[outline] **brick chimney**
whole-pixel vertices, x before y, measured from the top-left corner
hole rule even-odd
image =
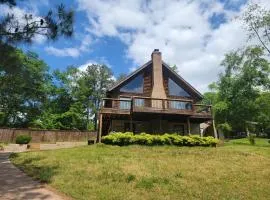
[[[165,99],[167,98],[166,93],[164,87],[163,80],[162,63],[162,59],[161,52],[158,50],[160,49],[155,49],[152,53],[151,58],[152,56],[152,62],[153,66],[152,75],[153,85],[151,97],[154,98],[158,98]]]

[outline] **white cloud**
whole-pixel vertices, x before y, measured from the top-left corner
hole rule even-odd
[[[45,51],[49,54],[60,57],[71,57],[76,58],[78,57],[84,52],[90,51],[89,47],[92,43],[92,39],[90,35],[85,35],[81,41],[81,43],[78,47],[66,48],[58,48],[51,46],[45,48]]]
[[[94,60],[89,60],[84,64],[80,65],[78,68],[83,71],[85,71],[87,67],[93,64],[103,64],[110,68],[112,68],[112,67],[108,61],[103,57],[99,57],[101,58],[98,58]]]
[[[48,47],[46,47],[45,50],[47,53],[55,56],[64,57],[78,57],[80,53],[78,49],[74,48],[64,48],[60,49],[50,46]]]
[[[244,0],[229,0],[222,3],[216,0],[207,0],[195,1],[185,0],[175,1],[157,0],[153,1],[135,0],[128,1],[124,0],[110,0],[106,1],[96,0],[78,0],[79,4],[79,9],[86,11],[90,25],[88,31],[99,37],[106,36],[118,37],[122,41],[128,46],[127,53],[127,57],[132,59],[136,65],[140,65],[149,60],[153,49],[158,48],[162,51],[164,60],[170,64],[176,64],[181,75],[188,81],[202,92],[207,91],[207,85],[216,80],[222,69],[219,65],[223,58],[225,53],[242,46],[246,44],[246,34],[240,22],[234,19],[242,10],[245,5],[237,9],[225,9],[226,5],[232,7],[239,5]],[[215,13],[224,14],[228,22],[220,25],[217,29],[212,29],[208,18]],[[265,4],[268,7],[270,3],[268,0],[258,1]],[[131,71],[135,69],[134,66],[130,66]]]

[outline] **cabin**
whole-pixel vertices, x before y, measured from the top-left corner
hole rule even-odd
[[[109,134],[111,132],[133,132],[134,134],[144,132],[152,134],[175,133],[183,135],[194,134],[202,135],[201,124],[212,124],[212,120],[211,105],[204,105],[200,103],[203,98],[202,94],[193,87],[179,75],[167,64],[163,61],[161,52],[156,48],[151,55],[151,60],[146,63],[122,80],[117,83],[107,91],[106,96],[102,101],[102,105],[99,114],[99,122],[98,141],[100,141],[102,136]]]

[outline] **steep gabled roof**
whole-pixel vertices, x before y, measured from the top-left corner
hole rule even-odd
[[[192,91],[194,95],[201,99],[203,98],[203,95],[191,85],[185,80],[177,73],[173,70],[172,69],[168,64],[162,61],[162,65],[165,67],[178,79],[191,91]],[[110,92],[115,89],[122,85],[126,82],[127,82],[136,75],[144,69],[151,64],[152,64],[152,60],[151,60],[146,63],[133,72],[122,80],[118,82],[110,88],[109,88],[108,92]]]

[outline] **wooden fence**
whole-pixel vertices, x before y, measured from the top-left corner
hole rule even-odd
[[[75,131],[45,130],[41,130],[21,129],[10,129],[0,128],[0,142],[14,143],[18,135],[30,135],[32,138],[31,142],[36,143],[52,143],[59,142],[86,141],[89,139],[95,140],[97,136],[96,132],[79,131]]]

